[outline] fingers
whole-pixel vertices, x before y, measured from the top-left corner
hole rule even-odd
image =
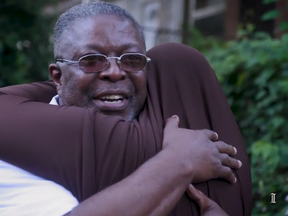
[[[217,147],[219,152],[222,153],[223,153],[233,156],[237,154],[237,150],[236,148],[221,141],[216,141],[218,142],[215,142],[216,147]]]
[[[200,207],[201,215],[203,215],[206,211],[210,209],[212,204],[213,204],[213,201],[207,197],[207,196],[197,189],[191,184],[190,184],[187,189],[186,191],[190,198],[194,200],[198,205]]]
[[[214,133],[209,137],[211,141],[217,141],[218,139],[218,134],[216,132],[212,132]]]
[[[219,177],[225,179],[231,183],[232,184],[236,183],[237,179],[231,168],[230,168],[226,166],[222,166],[222,168],[219,174],[220,174]]]
[[[195,201],[200,207],[201,205],[201,194],[200,194],[201,192],[195,188],[192,184],[190,184],[187,189],[186,191],[189,197]]]
[[[218,139],[218,134],[215,132],[207,129],[203,129],[203,130],[208,137],[211,141],[217,141]]]
[[[221,157],[222,165],[227,166],[233,169],[237,169],[241,168],[242,164],[242,162],[241,161],[231,157],[229,155],[225,154],[221,154]]]
[[[218,141],[214,143],[216,146],[220,154],[220,157],[222,165],[221,173],[219,177],[225,179],[231,183],[235,183],[237,180],[235,175],[232,170],[233,169],[237,169],[241,168],[242,164],[242,162],[241,161],[231,157],[229,155],[234,156],[232,155],[236,155],[237,151],[237,149],[236,148],[221,141]]]
[[[237,151],[237,149],[236,148],[221,141],[218,141],[214,143],[216,146],[218,150],[221,154],[221,157],[222,165],[224,165],[234,169],[238,169],[242,166],[242,162],[241,161],[231,157],[229,156],[232,156],[236,155]]]
[[[220,206],[200,191],[195,188],[192,184],[190,184],[187,189],[186,191],[190,198],[194,200],[198,205],[200,208],[200,212],[202,216],[216,216],[214,215],[221,216],[228,216]]]
[[[165,130],[169,129],[169,128],[173,129],[171,128],[178,128],[179,122],[180,121],[178,116],[177,115],[173,115],[173,116],[167,119],[165,125]]]

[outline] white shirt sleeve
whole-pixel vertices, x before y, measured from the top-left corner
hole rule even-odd
[[[67,190],[63,187],[51,181],[41,178],[12,165],[0,160],[0,215],[3,216],[48,216],[61,216],[72,210],[78,203],[77,199]]]

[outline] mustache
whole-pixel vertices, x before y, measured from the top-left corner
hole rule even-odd
[[[89,97],[91,98],[95,97],[95,96],[107,91],[113,91],[117,90],[125,92],[128,96],[129,97],[133,96],[134,94],[131,90],[127,88],[122,86],[118,86],[114,85],[115,86],[103,87],[99,88],[91,92],[90,91]]]

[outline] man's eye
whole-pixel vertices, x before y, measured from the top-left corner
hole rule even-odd
[[[86,57],[82,59],[81,58],[80,64],[81,62],[81,66],[89,66],[94,65],[101,62],[106,62],[106,58],[101,56],[88,56],[90,57]]]
[[[128,55],[124,57],[125,60],[130,61],[141,61],[143,57],[139,55]]]

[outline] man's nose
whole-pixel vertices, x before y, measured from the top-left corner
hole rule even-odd
[[[99,78],[103,80],[108,80],[112,82],[117,82],[117,81],[126,79],[127,75],[125,71],[121,69],[121,65],[116,62],[119,60],[115,59],[108,59],[109,63],[108,67],[104,70],[100,72],[99,73]]]

